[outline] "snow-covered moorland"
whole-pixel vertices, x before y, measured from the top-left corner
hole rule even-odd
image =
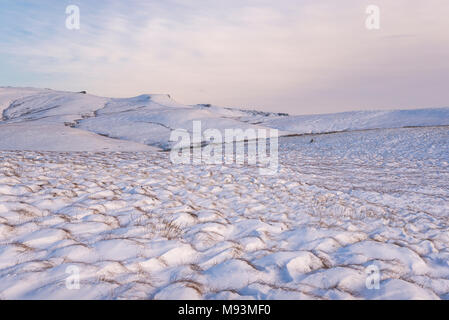
[[[201,121],[203,130],[212,129],[224,130],[228,128],[251,129],[275,128],[279,130],[279,134],[284,136],[288,135],[360,130],[383,128],[394,128],[422,126],[449,126],[449,108],[409,110],[349,112],[336,114],[300,116],[225,108],[206,104],[196,105],[184,105],[176,102],[168,95],[142,95],[137,97],[119,99],[99,97],[81,93],[55,91],[47,89],[0,87],[0,110],[2,117],[0,124],[0,150],[67,151],[148,151],[157,148],[168,149],[173,145],[170,141],[170,132],[177,129],[184,129],[192,133],[192,124],[194,120]]]
[[[3,116],[0,126],[0,205],[0,299],[45,299],[241,299],[449,299],[449,109],[358,112],[318,116],[291,116],[244,111],[207,105],[187,106],[178,104],[165,95],[146,95],[129,99],[108,99],[82,94],[36,89],[0,88],[0,106]],[[256,166],[231,164],[209,165],[173,165],[169,159],[169,153],[160,151],[169,147],[169,132],[176,127],[191,130],[191,121],[197,119],[210,128],[277,128],[285,137],[279,140],[279,172],[272,176],[261,176]],[[79,289],[67,284],[73,270],[79,272]],[[373,287],[367,270],[378,270],[379,285]],[[288,136],[293,134],[334,132],[349,131],[329,134]]]

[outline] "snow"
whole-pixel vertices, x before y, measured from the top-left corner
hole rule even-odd
[[[362,130],[411,127],[434,126],[445,126],[449,125],[449,108],[436,108],[432,109],[401,110],[379,111],[358,111],[333,114],[315,115],[297,116],[281,117],[274,119],[269,119],[263,122],[264,125],[290,132],[293,134],[302,134],[323,133]]]
[[[193,106],[183,105],[175,101],[168,95],[142,95],[131,98],[107,98],[86,94],[56,91],[44,89],[0,88],[0,105],[3,119],[0,123],[0,150],[66,151],[144,151],[155,150],[149,146],[166,149],[171,147],[170,134],[173,129],[184,129],[192,133],[192,120],[201,120],[203,130],[210,128],[222,130],[229,128],[267,128],[240,121],[237,116],[244,113],[217,107],[206,109],[203,105]]]
[[[167,95],[144,95],[128,99],[118,99],[32,88],[0,88],[0,104],[4,117],[0,125],[0,299],[449,299],[449,187],[449,150],[448,109],[358,112],[315,116],[291,116],[202,105],[181,105]],[[171,164],[168,153],[159,150],[169,147],[168,136],[172,128],[191,129],[191,121],[200,118],[205,128],[278,128],[287,136],[279,140],[279,172],[272,176],[260,175],[257,166],[232,164],[192,165]],[[378,269],[379,289],[366,286],[370,268]],[[70,270],[79,270],[79,289],[67,287]]]
[[[201,121],[202,130],[217,129],[223,133],[225,129],[278,129],[281,136],[388,128],[435,126],[449,126],[449,108],[381,111],[359,111],[334,114],[299,116],[237,109],[206,104],[184,105],[175,101],[169,94],[146,94],[130,98],[109,98],[80,93],[56,91],[44,89],[0,87],[0,109],[2,116],[0,123],[0,150],[69,151],[150,151],[149,146],[161,149],[170,149],[173,143],[169,141],[172,130],[183,129],[191,133],[193,120]]]
[[[243,165],[203,166],[170,164],[167,153],[155,152],[74,153],[17,151],[2,151],[0,162],[6,164],[0,174],[0,288],[2,299],[62,298],[67,299],[343,299],[447,299],[449,292],[448,179],[449,129],[441,128],[409,128],[352,132],[314,136],[314,143],[306,136],[282,138],[280,144],[280,170],[277,176],[259,176],[257,168]],[[65,287],[68,266],[77,266],[80,271],[80,290],[70,290]],[[379,290],[366,288],[367,268],[374,265],[380,270]]]
[[[9,123],[0,125],[0,149],[6,150],[55,151],[73,152],[80,151],[146,151],[155,150],[155,148],[135,142],[113,139],[95,134],[91,132],[56,124],[47,124],[29,123],[23,124]]]

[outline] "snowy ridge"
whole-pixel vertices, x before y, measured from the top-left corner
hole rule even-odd
[[[262,122],[265,125],[275,128],[281,128],[286,131],[289,131],[295,134],[307,134],[337,132],[362,130],[400,128],[409,127],[442,126],[449,126],[449,108],[434,108],[432,109],[398,110],[382,111],[359,111],[330,114],[283,117]]]
[[[394,128],[424,126],[449,126],[449,108],[412,110],[350,112],[335,114],[303,116],[291,116],[284,114],[227,108],[204,104],[191,106],[178,103],[168,95],[143,95],[131,98],[107,98],[79,93],[55,91],[47,89],[21,88],[0,88],[0,110],[2,114],[0,125],[0,149],[6,150],[67,151],[147,151],[156,148],[169,149],[171,145],[169,141],[171,131],[175,129],[184,129],[191,132],[193,120],[201,120],[203,130],[211,128],[222,130],[227,128],[254,129],[262,128],[267,129],[272,128],[280,130],[280,135],[285,135],[361,130],[380,128]],[[134,142],[127,145],[124,141]]]

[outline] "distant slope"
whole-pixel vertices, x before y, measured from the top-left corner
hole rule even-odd
[[[434,109],[400,110],[382,111],[360,111],[331,114],[317,115],[293,116],[271,119],[263,122],[264,125],[275,128],[279,128],[296,134],[319,133],[375,129],[433,126],[438,126],[449,125],[449,108],[436,108]]]
[[[227,128],[242,129],[274,128],[280,130],[281,135],[334,132],[382,128],[396,128],[412,126],[436,126],[449,125],[449,108],[412,110],[378,111],[363,111],[321,115],[291,116],[285,114],[226,108],[207,104],[191,105],[184,105],[175,101],[168,95],[143,95],[131,98],[120,99],[100,97],[88,94],[57,91],[46,89],[0,87],[0,110],[2,117],[0,124],[0,150],[38,150],[61,151],[146,151],[157,148],[168,149],[172,145],[169,141],[171,131],[178,128],[192,132],[192,121],[201,119],[202,131],[211,128],[223,131]]]

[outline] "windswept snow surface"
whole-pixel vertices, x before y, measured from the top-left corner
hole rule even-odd
[[[280,145],[280,171],[276,176],[260,176],[257,167],[245,165],[173,165],[164,152],[70,153],[7,151],[0,152],[0,297],[6,299],[335,299],[449,299],[449,187],[449,129],[443,127],[378,130],[321,135],[310,137],[291,137],[282,139]],[[367,289],[367,272],[373,265],[379,269],[379,289]],[[80,288],[70,290],[65,286],[75,267],[79,270]]]

